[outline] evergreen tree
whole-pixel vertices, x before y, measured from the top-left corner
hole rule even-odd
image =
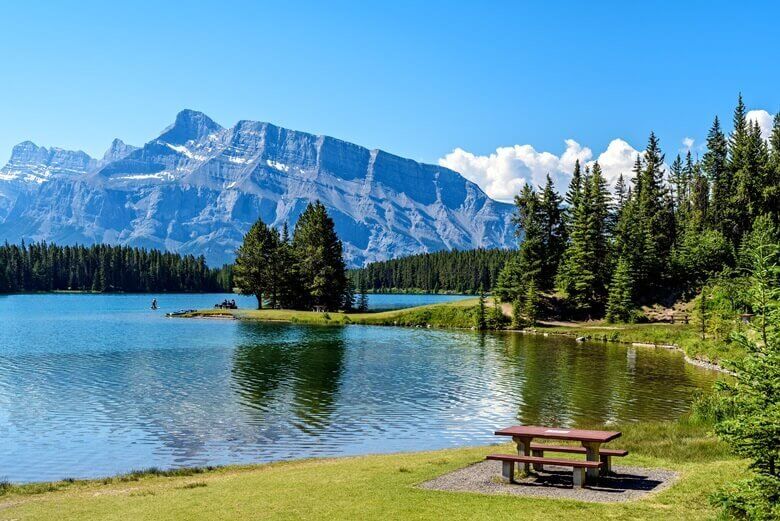
[[[350,276],[357,281],[364,279],[368,289],[377,292],[408,291],[434,293],[439,291],[478,294],[481,287],[492,288],[497,295],[497,280],[502,269],[509,261],[517,256],[517,250],[493,249],[476,249],[464,251],[454,250],[420,254],[384,261],[369,263],[364,267],[350,271]]]
[[[774,117],[772,131],[769,140],[769,146],[767,168],[763,191],[764,211],[771,214],[775,218],[775,222],[779,221],[780,213],[777,208],[780,208],[780,111]]]
[[[762,213],[764,175],[768,160],[766,144],[762,138],[758,124],[749,122],[746,116],[746,108],[740,94],[734,116],[734,128],[729,141],[729,168],[733,181],[728,214],[730,227],[725,235],[730,238],[735,247],[739,245],[742,238],[749,230],[753,219]]]
[[[297,308],[308,309],[314,306],[321,306],[328,310],[336,310],[351,306],[352,302],[347,302],[349,295],[342,244],[336,233],[333,221],[328,215],[325,206],[318,201],[308,205],[296,224],[292,241],[292,248],[295,259],[296,275],[303,290]]]
[[[478,301],[478,306],[475,326],[477,330],[482,331],[487,329],[487,322],[485,306],[485,296],[484,289],[480,291]]]
[[[510,301],[516,296],[522,294],[528,279],[540,276],[546,255],[545,232],[545,224],[543,220],[540,201],[532,186],[526,184],[519,195],[515,197],[516,210],[513,220],[516,225],[517,235],[523,238],[516,258],[507,264],[499,277],[499,286],[496,293],[504,300]]]
[[[527,286],[525,298],[523,305],[523,313],[528,324],[535,327],[538,314],[538,295],[536,283],[534,279],[531,279]]]
[[[538,278],[535,281],[541,289],[552,289],[561,257],[566,246],[564,214],[561,204],[563,200],[555,190],[549,173],[546,177],[546,183],[541,193],[539,204],[539,217],[541,222],[542,236],[542,248]]]
[[[280,237],[279,246],[277,252],[277,263],[280,268],[278,275],[278,294],[279,306],[285,309],[293,309],[302,300],[302,296],[303,289],[300,283],[297,273],[297,266],[295,262],[295,256],[293,251],[287,223],[285,221]]]
[[[566,295],[567,300],[580,312],[591,312],[603,304],[609,267],[608,250],[608,242],[609,194],[598,162],[595,162],[592,173],[587,173],[583,181],[584,189],[579,203],[575,209],[570,236],[570,241],[560,266],[556,282],[559,290]]]
[[[731,218],[730,211],[730,199],[732,191],[732,183],[731,172],[728,166],[728,143],[725,135],[721,129],[718,117],[715,118],[707,138],[707,151],[704,155],[702,161],[703,169],[711,187],[711,201],[708,220],[713,228],[720,230],[724,235],[729,236],[730,230],[729,219]]]
[[[634,265],[634,271],[639,287],[647,294],[657,294],[668,273],[668,260],[675,238],[674,211],[669,193],[664,184],[664,156],[660,148],[658,138],[651,132],[643,159],[644,167],[639,174],[637,185],[637,212],[636,216],[642,241],[640,258],[635,259],[641,264],[638,268]]]
[[[691,154],[689,150],[686,157],[685,175],[687,186],[685,204],[682,212],[678,216],[678,237],[689,230],[700,231],[706,226],[708,219],[709,195],[709,184],[705,176],[702,175],[700,165],[692,161]]]
[[[726,413],[716,425],[716,432],[739,455],[750,459],[753,475],[721,492],[717,499],[731,515],[738,518],[775,519],[780,515],[780,290],[778,282],[780,248],[771,220],[757,220],[747,253],[751,262],[751,291],[755,316],[751,332],[736,334],[735,339],[748,354],[740,361],[732,364],[736,379],[719,381],[717,385],[724,404],[722,408]]]
[[[685,193],[687,185],[686,172],[681,156],[678,154],[670,167],[670,177],[669,181],[672,186],[672,198],[675,212],[678,214],[683,207],[685,200]]]
[[[526,322],[523,316],[523,301],[518,297],[513,300],[512,305],[512,314],[511,329],[519,329],[525,326]]]
[[[359,296],[358,300],[357,309],[360,312],[364,312],[368,311],[368,295],[366,286],[364,278],[360,278],[358,288]]]
[[[581,167],[579,159],[576,159],[574,168],[568,190],[565,196],[566,210],[564,216],[566,225],[569,227],[573,224],[575,210],[579,203],[581,198],[583,184]]]
[[[625,182],[623,174],[621,173],[618,178],[615,185],[615,210],[617,215],[619,215],[626,203],[628,198],[628,188]]]
[[[240,292],[245,295],[253,295],[257,298],[258,309],[263,309],[263,298],[270,299],[272,308],[277,306],[279,293],[278,283],[279,267],[278,261],[279,239],[277,232],[269,228],[259,218],[244,237],[243,244],[238,248],[234,272],[235,281]]]
[[[503,313],[502,307],[500,302],[498,298],[494,297],[493,301],[493,305],[491,309],[489,321],[489,325],[490,329],[498,330],[503,328],[506,319]]]
[[[609,322],[633,322],[635,306],[633,302],[633,280],[630,270],[630,264],[624,259],[620,259],[613,274],[612,280],[609,287],[609,292],[606,309],[606,320]]]

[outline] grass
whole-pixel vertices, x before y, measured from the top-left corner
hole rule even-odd
[[[436,327],[469,328],[475,324],[475,314],[477,307],[477,299],[464,299],[452,303],[427,305],[397,310],[365,313],[322,312],[272,309],[254,310],[226,310],[214,309],[200,310],[183,316],[188,317],[203,317],[207,318],[232,317],[243,320],[329,325],[347,325],[352,324]]]
[[[724,445],[709,435],[707,427],[685,420],[676,422],[630,424],[621,429],[625,435],[615,445],[632,451],[624,464],[673,469],[681,474],[680,480],[668,489],[640,500],[625,503],[595,504],[565,500],[486,495],[422,490],[414,485],[480,460],[496,447],[475,447],[441,451],[298,461],[253,466],[200,469],[195,480],[189,475],[154,470],[148,474],[134,473],[132,480],[113,479],[13,486],[0,497],[0,520],[86,519],[127,520],[178,519],[195,520],[272,519],[518,519],[578,518],[583,519],[644,519],[685,520],[712,519],[717,513],[708,501],[708,496],[722,485],[745,473],[745,463],[729,456]],[[510,450],[508,444],[498,450]]]

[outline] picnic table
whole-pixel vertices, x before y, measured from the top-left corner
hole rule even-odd
[[[587,462],[594,462],[583,469],[587,474],[587,480],[593,480],[598,479],[600,468],[609,473],[611,464],[609,463],[611,455],[620,456],[626,455],[627,451],[601,449],[601,445],[622,436],[620,432],[614,431],[586,430],[517,425],[509,427],[496,431],[494,435],[505,436],[511,436],[517,447],[518,455],[522,457],[526,472],[532,463],[539,470],[543,463],[554,464],[552,460],[545,461],[545,458],[531,456],[532,452],[537,453],[546,450],[553,452],[585,453]],[[560,440],[580,442],[583,447],[555,447],[543,445],[532,444],[533,439],[552,440]]]

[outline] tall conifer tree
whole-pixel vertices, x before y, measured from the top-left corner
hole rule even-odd
[[[336,310],[352,306],[352,302],[346,302],[350,295],[343,256],[343,246],[336,233],[334,222],[329,216],[325,207],[320,201],[308,205],[296,224],[292,240],[292,250],[294,255],[297,275],[304,290],[301,295],[302,301],[298,307],[306,309],[315,306],[321,306],[328,310]]]
[[[732,191],[732,181],[731,174],[728,164],[728,143],[726,137],[721,128],[718,117],[715,118],[707,138],[707,151],[703,157],[702,163],[703,169],[711,187],[711,200],[708,219],[713,228],[717,229],[725,234],[729,231],[730,205],[730,199]]]

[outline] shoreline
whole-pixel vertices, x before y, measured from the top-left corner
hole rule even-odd
[[[352,313],[338,312],[328,313],[305,311],[266,309],[260,310],[216,310],[206,309],[178,315],[174,318],[217,320],[236,320],[252,322],[284,323],[314,325],[371,325],[395,327],[449,329],[463,331],[474,331],[473,320],[467,312],[476,305],[476,299],[465,299],[449,303],[440,303],[393,310],[362,313]],[[615,343],[643,347],[662,348],[679,352],[683,355],[685,362],[694,366],[726,374],[733,375],[731,371],[709,358],[693,356],[677,343],[668,339],[661,342],[647,338],[621,339],[619,333],[630,327],[637,328],[657,326],[661,324],[646,324],[616,325],[607,327],[589,326],[584,323],[571,323],[575,325],[545,325],[543,320],[537,328],[495,330],[495,332],[507,332],[547,336],[552,335],[576,338],[586,337],[589,342]],[[594,330],[612,332],[611,337],[605,334],[599,337],[594,337]],[[664,327],[675,327],[663,323]]]
[[[488,513],[528,508],[530,519],[548,519],[570,515],[573,504],[586,518],[612,516],[644,519],[662,512],[671,518],[710,519],[716,511],[716,507],[697,499],[711,493],[745,471],[746,463],[729,454],[728,446],[714,437],[708,424],[691,420],[689,415],[675,420],[645,422],[612,426],[624,434],[614,445],[630,453],[621,464],[648,469],[666,469],[678,473],[679,478],[670,486],[637,500],[607,503],[502,495],[495,495],[429,490],[419,485],[483,461],[487,453],[497,448],[510,450],[515,446],[506,443],[428,450],[288,460],[274,462],[171,469],[150,469],[102,478],[37,482],[17,485],[6,482],[0,489],[0,510],[6,519],[94,519],[98,518],[203,519],[244,519],[257,516],[258,511],[301,514],[320,519],[372,518],[405,519],[413,512],[417,517],[434,519],[448,513],[457,513],[457,518],[470,518]],[[671,497],[677,498],[675,510],[669,511]],[[312,476],[316,476],[316,486],[312,486]]]

